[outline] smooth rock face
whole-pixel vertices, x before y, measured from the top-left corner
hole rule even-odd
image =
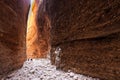
[[[53,64],[54,64],[63,70],[67,70],[70,69],[74,71],[75,72],[101,78],[102,79],[115,80],[119,80],[120,78],[120,50],[120,0],[113,0],[115,1],[109,0],[68,0],[70,1],[64,0],[44,0],[40,8],[41,11],[43,12],[38,15],[40,16],[44,16],[41,14],[45,14],[49,17],[51,28],[51,43],[52,47],[51,54],[51,60]],[[60,55],[58,56],[60,59],[58,63],[60,64],[56,64],[56,56],[55,52],[57,47],[61,48]],[[45,20],[40,20],[39,19],[40,25],[42,21],[45,22],[43,21]]]
[[[38,16],[41,15],[41,10],[40,12],[41,8],[40,10],[39,7],[41,4],[42,0],[34,0],[34,1],[31,7],[31,13],[28,24],[27,44],[27,57],[30,58],[37,58],[46,57],[50,49],[50,45],[49,41],[50,33],[49,25],[47,16],[44,14],[42,16]]]
[[[26,41],[25,43],[26,37],[27,18],[28,12],[30,1],[28,0],[0,0],[0,76],[5,75],[10,72],[21,67],[26,58]]]

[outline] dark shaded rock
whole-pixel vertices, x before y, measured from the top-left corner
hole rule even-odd
[[[120,31],[120,26],[119,28],[120,22],[120,5],[120,0],[110,1],[102,1],[97,0],[97,1],[84,0],[80,1],[76,0],[72,1],[67,1],[63,0],[59,1],[51,0],[53,1],[48,0],[51,2],[46,2],[46,4],[49,3],[48,6],[48,10],[47,10],[50,15],[52,30],[52,44],[55,45],[59,44],[66,41],[70,41],[80,39],[94,38],[99,37],[106,36],[110,34],[115,33]],[[109,11],[106,11],[107,10]]]
[[[66,70],[70,69],[76,72],[94,77],[98,77],[102,79],[115,80],[119,80],[120,78],[120,50],[120,0],[97,0],[93,1],[89,0],[68,0],[70,1],[64,0],[44,0],[41,5],[40,8],[41,13],[39,13],[39,16],[45,18],[45,15],[47,15],[50,21],[51,29],[51,43],[52,47],[51,54],[51,60],[54,65],[55,61],[55,57],[54,52],[56,47],[60,47],[62,51],[60,55],[61,60],[59,66],[62,70]],[[38,19],[40,25],[41,23],[42,27],[40,28],[44,28],[45,19]]]
[[[88,75],[94,77],[98,77],[102,79],[115,80],[119,80],[120,78],[120,67],[119,69],[120,63],[120,33],[118,33],[104,37],[91,39],[81,40],[72,41],[61,44],[58,46],[62,49],[62,53],[60,55],[61,60],[59,66],[59,68],[65,70],[65,71],[69,70],[69,69],[78,73]],[[56,55],[52,54],[52,64],[55,64],[55,56]]]
[[[26,58],[26,51],[25,53],[26,47],[26,32],[28,11],[30,2],[29,0],[0,0],[0,8],[1,6],[0,11],[0,76],[5,75],[12,71],[21,67]]]

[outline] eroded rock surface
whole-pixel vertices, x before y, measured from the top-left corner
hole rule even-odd
[[[27,18],[28,14],[29,4],[30,3],[29,0],[0,0],[0,8],[1,6],[0,11],[0,76],[5,75],[10,72],[21,67],[26,58],[26,41],[25,43],[26,36]]]
[[[50,29],[48,28],[49,22],[48,24],[48,19],[44,13],[43,14],[45,15],[39,16],[41,13],[39,10],[39,6],[42,4],[40,3],[44,0],[34,0],[31,7],[30,15],[28,23],[27,42],[27,57],[30,58],[35,58],[46,57],[46,56],[48,53],[50,49],[50,46],[49,39],[50,41],[49,36],[50,38],[49,34],[50,36]],[[41,22],[42,24],[42,25],[40,24]]]
[[[40,8],[41,13],[40,12],[39,16],[43,16],[42,14],[47,14],[50,21],[51,29],[51,42],[52,48],[51,52],[52,63],[55,64],[56,54],[54,54],[57,47],[61,47],[61,52],[59,56],[60,57],[60,61],[58,67],[62,69],[62,70],[66,70],[70,69],[74,71],[75,72],[101,78],[101,79],[118,80],[120,79],[120,51],[120,0],[97,0],[93,1],[89,0],[68,0],[70,1],[64,0],[44,0]],[[39,20],[40,24],[42,24],[41,22],[45,20]]]

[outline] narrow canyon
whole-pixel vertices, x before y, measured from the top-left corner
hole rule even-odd
[[[86,80],[98,80],[93,78],[98,78],[101,80],[120,80],[120,0],[64,0],[0,0],[0,57],[0,80],[12,73],[18,70],[22,71],[25,64],[27,68],[37,65],[37,70],[39,65],[39,71],[44,71],[49,68],[45,66],[51,67],[51,72],[53,69],[53,73],[50,73],[50,76],[58,71],[54,71],[55,66],[57,70],[64,71],[59,73],[62,75],[63,74],[67,75],[63,72],[68,72],[71,71],[77,75],[82,74],[80,75],[90,76],[90,79],[85,77]],[[45,79],[49,80],[85,80],[80,77],[77,79],[71,79],[69,76],[68,79],[63,79],[65,78],[60,79],[56,78],[56,79]],[[18,80],[20,79],[12,79],[12,78],[8,80]],[[38,78],[34,80],[45,80],[43,79],[38,79]],[[44,68],[40,68],[43,64]],[[21,80],[25,80],[21,78]],[[40,62],[33,62],[38,61]],[[49,56],[49,61],[48,59]],[[17,77],[17,72],[16,75]]]

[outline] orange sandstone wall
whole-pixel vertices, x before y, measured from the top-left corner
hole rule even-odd
[[[33,4],[32,4],[30,13],[29,18],[28,24],[27,37],[27,57],[30,58],[37,58],[46,57],[47,53],[48,55],[49,49],[49,29],[47,28],[48,22],[47,25],[44,21],[42,22],[38,20],[41,19],[43,20],[43,18],[41,18],[40,19],[39,14],[41,14],[40,9],[39,11],[39,7],[41,4],[42,0],[34,0]],[[38,24],[40,23],[44,24],[42,25]],[[47,16],[46,19],[48,19]]]
[[[36,23],[36,16],[38,8],[39,2],[39,0],[38,1],[37,3],[37,0],[34,0],[32,4],[31,5],[29,15],[27,29],[27,58],[36,58],[41,56],[40,51],[38,45],[38,29]]]

